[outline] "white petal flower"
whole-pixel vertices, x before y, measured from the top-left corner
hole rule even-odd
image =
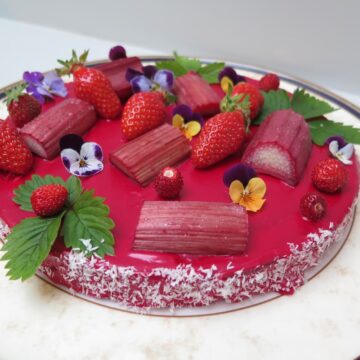
[[[353,154],[354,150],[354,145],[352,144],[348,144],[343,147],[339,149],[339,145],[338,141],[334,140],[329,143],[329,150],[332,155],[336,158],[343,163],[347,165],[351,165],[352,163],[351,158]]]

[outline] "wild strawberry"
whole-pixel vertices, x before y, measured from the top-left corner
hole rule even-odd
[[[63,185],[59,184],[50,184],[41,186],[35,190],[33,192],[30,199],[33,209],[36,215],[43,217],[47,217],[55,215],[60,212],[63,208],[67,200],[68,196],[68,191]]]
[[[252,119],[256,118],[256,117],[262,108],[264,101],[264,99],[261,93],[257,87],[249,83],[245,82],[241,82],[234,86],[232,93],[232,95],[239,95],[243,94],[242,98],[241,96],[239,101],[243,101],[247,95],[249,97],[250,107],[250,118]]]
[[[341,190],[347,181],[347,172],[343,164],[339,161],[335,159],[327,159],[319,162],[314,167],[311,175],[313,184],[318,190],[329,193],[333,193]]]
[[[183,186],[183,179],[180,171],[173,167],[164,167],[158,175],[155,180],[154,185],[155,189],[159,195],[163,198],[174,198],[178,196]]]
[[[79,58],[73,50],[72,57],[69,61],[63,61],[59,60],[59,63],[63,65],[65,68],[57,71],[62,75],[67,74],[72,74],[74,78],[74,88],[76,97],[92,104],[100,116],[107,119],[113,119],[120,115],[122,107],[120,101],[111,85],[109,80],[101,71],[94,68],[89,68],[84,66],[89,51],[84,52]]]
[[[9,125],[7,121],[0,121],[0,170],[6,171],[18,175],[23,175],[27,173],[32,166],[33,162],[33,158],[32,154],[20,136],[17,131],[13,126]]]
[[[158,92],[141,92],[132,95],[125,105],[121,121],[121,128],[126,139],[131,140],[164,123],[166,119],[167,113],[163,95]]]
[[[308,219],[314,221],[316,221],[322,218],[325,214],[327,206],[326,203],[325,199],[320,195],[313,192],[312,192],[305,194],[300,201],[300,211],[302,215],[303,216]]]
[[[279,78],[276,74],[270,73],[268,73],[261,78],[259,82],[259,88],[264,91],[267,92],[271,90],[278,90],[279,88],[280,82]]]
[[[41,106],[39,102],[33,97],[28,94],[23,93],[25,86],[21,85],[14,88],[6,94],[6,101],[9,114],[12,122],[17,128],[21,128],[27,123],[31,121],[41,113]]]

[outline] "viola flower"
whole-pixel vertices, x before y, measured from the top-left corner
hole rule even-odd
[[[226,186],[229,187],[233,181],[238,180],[246,187],[251,179],[257,176],[256,171],[250,166],[240,163],[233,166],[226,170],[223,177],[223,181]]]
[[[103,151],[99,144],[92,142],[84,142],[80,136],[74,134],[64,135],[60,141],[61,153],[61,159],[67,171],[76,176],[82,176],[82,177],[94,175],[103,170]]]
[[[333,136],[328,138],[326,142],[329,146],[329,150],[332,156],[336,158],[344,164],[347,165],[351,165],[352,163],[351,158],[354,152],[354,146],[355,145],[346,143],[346,141],[340,136]]]
[[[226,68],[225,66],[221,72],[219,72],[218,79],[220,84],[223,91],[227,94],[229,89],[229,86],[233,87],[238,83],[247,80],[242,76],[238,75],[235,70],[231,67],[227,66]]]
[[[112,47],[109,52],[109,59],[112,61],[119,59],[126,58],[127,56],[126,51],[124,47],[120,45],[118,45],[113,47]]]
[[[173,126],[177,128],[190,140],[199,133],[203,124],[203,119],[200,113],[193,113],[190,107],[184,104],[176,106],[173,110],[172,115],[172,122]]]
[[[41,104],[45,103],[47,98],[53,99],[54,95],[62,97],[66,97],[67,93],[67,90],[63,81],[60,77],[57,76],[55,72],[50,72],[44,75],[40,72],[24,72],[23,79],[27,83],[26,91],[38,100]]]

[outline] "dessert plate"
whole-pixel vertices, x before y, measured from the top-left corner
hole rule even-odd
[[[279,293],[268,293],[251,297],[238,303],[227,303],[220,301],[207,306],[157,309],[150,308],[134,308],[122,306],[116,302],[110,300],[97,298],[73,292],[66,287],[61,286],[50,281],[48,277],[42,272],[38,270],[38,276],[57,287],[78,297],[95,303],[116,309],[127,311],[142,312],[147,314],[165,316],[196,316],[222,313],[241,309],[263,303],[279,296]],[[321,99],[325,100],[339,110],[327,116],[332,120],[359,127],[360,113],[360,109],[354,105],[330,92],[306,81],[295,78],[281,73],[277,73],[281,80],[281,87],[287,91],[292,92],[299,87],[306,89],[309,93],[316,96]],[[326,267],[341,249],[345,242],[349,234],[354,217],[355,211],[355,197],[352,205],[335,232],[330,234],[331,241],[327,242],[328,230],[322,230],[321,235],[315,239],[320,250],[320,255],[315,263],[307,263],[303,280],[309,280]],[[262,75],[271,71],[267,69],[232,63],[226,63],[237,70],[240,75],[255,79],[259,79]],[[141,57],[143,64],[149,65],[162,60],[171,59],[166,57]],[[292,251],[292,257],[303,257],[307,254],[302,253],[294,248]],[[211,60],[202,60],[204,64],[214,62]],[[88,65],[99,64],[106,61],[97,61]],[[0,117],[3,117],[3,108],[0,108]],[[2,90],[0,96],[4,96]]]

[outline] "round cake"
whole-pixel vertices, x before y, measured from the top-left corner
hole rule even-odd
[[[95,106],[97,117],[83,134],[83,144],[96,144],[103,150],[98,171],[78,177],[73,170],[72,175],[80,180],[83,191],[93,190],[93,195],[103,198],[114,226],[107,226],[113,237],[113,251],[97,252],[90,236],[81,238],[84,248],[69,245],[77,234],[65,216],[59,220],[63,227],[45,258],[38,267],[37,274],[67,291],[116,307],[142,312],[158,309],[196,308],[218,303],[239,303],[267,294],[291,294],[306,281],[308,271],[317,266],[332,248],[344,242],[351,228],[359,189],[359,179],[356,155],[340,153],[342,148],[359,140],[359,133],[348,125],[360,120],[360,112],[347,103],[312,85],[278,74],[280,86],[270,77],[265,80],[266,70],[228,63],[240,79],[235,79],[219,70],[215,81],[211,79],[211,88],[219,99],[215,110],[185,101],[181,90],[181,79],[189,74],[200,76],[203,71],[188,72],[183,75],[175,74],[173,94],[177,95],[177,103],[167,105],[164,120],[150,126],[138,135],[124,127],[135,81],[128,79],[127,90],[117,88],[112,74],[117,72],[124,78],[124,65],[115,67],[115,63],[127,61],[126,69],[135,69],[141,78],[142,69],[131,57],[110,62],[102,61],[88,67],[104,74],[122,103],[123,111],[107,119],[102,112],[111,108]],[[22,255],[17,252],[18,259],[9,258],[12,250],[9,244],[17,239],[8,235],[15,226],[34,214],[25,209],[19,194],[23,194],[27,182],[34,182],[33,176],[69,179],[71,167],[67,166],[63,145],[52,155],[53,148],[40,147],[31,124],[68,99],[82,98],[76,86],[77,74],[66,83],[66,96],[53,96],[42,105],[41,114],[16,131],[33,153],[32,169],[20,176],[3,170],[0,179],[0,199],[1,239],[6,242],[4,259],[14,264]],[[209,124],[218,114],[229,84],[234,90],[240,82],[258,88],[264,100],[253,117],[253,94],[240,94],[249,104],[237,112],[247,115],[249,131],[239,145],[220,159],[202,166],[209,158],[207,151],[211,148],[212,162],[234,139],[236,133],[231,126],[226,134],[226,145],[221,143],[216,154]],[[180,193],[168,198],[154,184],[154,174],[146,178],[138,156],[142,152],[148,152],[148,168],[167,167],[166,176],[176,168],[181,175],[182,185]],[[243,203],[252,190],[241,177],[235,177],[238,165],[255,170],[248,183],[255,179],[266,185],[266,192],[253,210]],[[201,112],[200,133],[188,137],[185,126],[176,128],[174,119],[178,105],[187,105],[195,113]],[[333,185],[335,174],[330,176],[333,182],[324,184],[323,173],[315,170],[331,159],[344,173],[343,183]],[[321,214],[311,214],[304,198],[310,194],[322,198]],[[319,113],[307,114],[309,98],[337,109],[334,113],[318,104]],[[166,69],[166,64],[177,59],[141,59],[141,66],[158,64],[158,69]],[[199,154],[198,148],[206,135],[213,143]],[[181,156],[162,156],[165,150],[174,145]],[[298,120],[302,126],[296,134],[289,128]],[[285,93],[290,104],[279,105],[279,100]],[[239,182],[242,200],[235,200]],[[161,81],[152,75],[152,84],[161,85]],[[223,128],[232,121],[227,118],[219,126]],[[129,162],[132,155],[140,170]],[[313,144],[306,144],[305,136],[311,137]],[[149,122],[153,115],[148,112],[144,120]],[[310,135],[302,136],[303,126]],[[76,133],[71,125],[68,133]],[[30,246],[23,245],[24,254]],[[31,204],[35,212],[35,206],[31,195]],[[99,216],[95,210],[89,216]],[[340,123],[341,127],[327,126]],[[330,144],[339,146],[334,151]],[[4,119],[7,113],[3,104]],[[209,64],[202,62],[202,69]],[[135,106],[142,106],[139,99]],[[11,115],[5,122],[11,122]],[[287,169],[294,164],[294,170]]]

